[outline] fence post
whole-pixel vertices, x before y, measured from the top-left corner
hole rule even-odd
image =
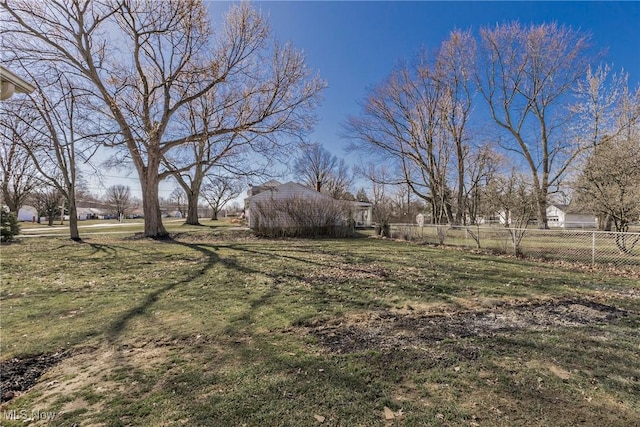
[[[595,265],[595,252],[596,234],[594,230],[592,233],[592,265]]]

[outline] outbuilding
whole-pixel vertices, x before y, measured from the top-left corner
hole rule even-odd
[[[553,203],[548,205],[546,210],[547,214],[548,226],[551,228],[597,228],[597,219],[595,214],[582,211],[575,208],[569,205]]]

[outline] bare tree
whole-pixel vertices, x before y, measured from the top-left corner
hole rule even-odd
[[[163,162],[167,169],[175,171],[172,176],[184,191],[187,197],[187,207],[186,224],[199,225],[198,214],[198,201],[205,178],[212,169],[223,170],[227,174],[243,177],[264,175],[273,163],[277,162],[281,151],[286,151],[291,143],[289,139],[280,140],[279,136],[296,123],[280,123],[268,132],[268,136],[258,133],[239,132],[226,134],[211,134],[207,132],[201,134],[200,138],[174,150],[163,158]],[[186,134],[198,134],[203,129],[214,128],[227,120],[224,115],[230,112],[220,108],[220,93],[212,91],[188,104],[186,111],[181,114],[184,118]],[[232,109],[231,114],[236,114]]]
[[[324,192],[338,199],[346,194],[352,181],[352,177],[348,167],[343,159],[339,159],[328,151],[320,143],[312,143],[301,146],[299,155],[295,159],[293,165],[293,171],[303,184],[320,192]]]
[[[616,234],[615,241],[619,250],[626,254],[633,254],[634,247],[640,242],[640,238],[631,234],[627,235],[630,225],[640,218],[640,188],[638,184],[640,180],[640,127],[636,124],[634,131],[630,134],[625,134],[612,139],[607,139],[596,147],[587,162],[575,185],[576,204],[584,209],[600,214],[599,217],[610,219],[614,226],[616,231],[624,233]]]
[[[502,147],[521,156],[527,164],[536,193],[538,224],[541,228],[548,228],[546,211],[548,195],[557,187],[572,162],[584,149],[584,145],[567,137],[570,118],[567,102],[568,96],[578,80],[584,75],[592,58],[587,56],[589,35],[550,23],[525,27],[516,22],[481,29],[481,44],[478,69],[478,86],[496,124],[510,136]]]
[[[108,204],[119,219],[122,218],[131,207],[131,194],[130,187],[120,184],[119,184],[108,187],[104,197],[106,203]]]
[[[526,228],[535,216],[536,210],[536,192],[534,187],[530,183],[526,176],[512,169],[510,174],[497,176],[489,186],[488,191],[491,192],[490,198],[493,210],[499,214],[510,234],[514,255],[520,255],[520,243],[526,232]]]
[[[84,130],[90,122],[87,116],[85,106],[86,94],[76,86],[74,81],[69,79],[62,70],[48,67],[30,67],[27,72],[34,83],[35,91],[6,111],[10,121],[20,120],[25,129],[17,137],[21,146],[29,156],[41,179],[53,186],[65,198],[70,218],[69,224],[70,238],[74,240],[80,240],[77,221],[76,188],[79,182],[80,164],[88,164],[97,147],[96,143],[84,134]]]
[[[640,129],[637,129],[635,134],[631,138],[626,135],[604,141],[596,147],[577,180],[575,187],[575,193],[576,203],[586,210],[604,214],[603,216],[611,218],[616,231],[625,232],[629,230],[629,225],[640,218],[640,142]]]
[[[633,167],[637,146],[633,146],[640,133],[638,129],[640,121],[640,87],[631,92],[628,83],[628,74],[622,72],[613,74],[609,66],[599,66],[595,71],[589,69],[584,79],[579,82],[577,88],[577,101],[571,108],[577,115],[577,122],[575,130],[575,138],[580,139],[589,148],[577,166],[578,177],[574,186],[577,200],[584,209],[597,213],[601,230],[610,230],[614,224],[617,230],[626,229],[636,209],[633,205],[639,191],[634,191],[632,182],[637,178]]]
[[[180,217],[184,217],[186,212],[188,203],[187,196],[184,191],[181,187],[175,187],[169,196],[168,200],[168,204],[171,209],[177,211]]]
[[[579,80],[576,86],[576,101],[570,108],[576,115],[577,120],[574,126],[574,138],[579,139],[587,146],[591,148],[595,147],[609,139],[613,139],[625,133],[638,121],[640,110],[637,105],[640,100],[640,86],[634,93],[629,90],[628,79],[628,74],[624,72],[613,73],[609,65],[602,65],[593,70],[589,67],[583,78]]]
[[[496,211],[492,211],[489,195],[487,190],[498,176],[500,169],[504,162],[504,158],[493,149],[491,145],[487,144],[476,148],[472,151],[468,160],[465,175],[465,191],[464,196],[467,201],[465,205],[466,209],[466,215],[470,224],[474,225],[479,225],[478,219],[481,217],[494,216]]]
[[[239,196],[243,188],[243,181],[237,177],[229,176],[207,176],[201,192],[202,197],[204,198],[212,209],[212,220],[217,220],[219,211],[230,201]]]
[[[386,237],[390,237],[390,228],[389,221],[393,213],[393,205],[391,199],[389,187],[398,185],[403,180],[398,181],[392,177],[387,169],[386,164],[378,167],[371,162],[368,166],[359,168],[358,173],[371,182],[372,197],[369,201],[373,204],[372,209],[373,220],[377,222],[378,226],[376,229],[377,234],[381,234]]]
[[[294,160],[293,171],[298,179],[305,185],[316,190],[316,191],[321,192],[323,188],[328,182],[334,169],[337,165],[338,159],[324,148],[320,143],[312,143],[301,147],[299,156]]]
[[[2,129],[1,144],[0,167],[2,174],[2,201],[8,207],[10,212],[17,214],[31,193],[38,186],[37,172],[27,152],[21,145],[23,136],[28,129],[20,119],[10,114],[2,113],[0,120],[0,125]]]
[[[473,86],[473,75],[475,67],[475,57],[476,43],[470,31],[465,32],[458,30],[451,33],[449,38],[442,45],[438,53],[436,67],[440,75],[436,78],[443,80],[444,92],[441,108],[443,119],[443,124],[452,143],[456,168],[456,204],[454,224],[463,224],[466,210],[465,184],[466,168],[466,162],[470,152],[470,148],[467,141],[468,137],[468,129],[475,90]]]
[[[354,139],[351,149],[366,153],[377,154],[395,166],[410,191],[431,206],[431,221],[435,223],[462,223],[465,210],[465,181],[466,163],[470,150],[468,143],[468,125],[471,115],[474,90],[475,42],[470,32],[455,30],[450,36],[430,58],[425,52],[415,64],[403,65],[391,74],[387,80],[372,91],[363,105],[363,114],[359,117],[351,117],[345,126],[346,134]],[[456,172],[455,185],[450,182],[450,173]]]
[[[35,2],[27,0],[3,1],[2,34],[8,53],[35,61],[49,61],[82,78],[93,99],[96,115],[101,114],[103,121],[95,133],[112,132],[111,145],[125,145],[139,176],[142,189],[146,237],[162,237],[168,235],[161,221],[158,189],[159,181],[178,172],[163,167],[163,160],[173,149],[206,137],[234,133],[261,134],[266,138],[277,130],[292,135],[304,133],[311,124],[311,111],[325,82],[309,74],[302,55],[289,46],[280,44],[270,39],[268,24],[262,16],[247,3],[232,6],[220,31],[214,34],[207,16],[206,5],[196,0],[162,2],[150,1],[131,2],[122,0],[108,2],[85,0]],[[212,92],[216,92],[217,108],[224,121],[215,121],[195,134],[185,132],[177,119],[188,104]]]
[[[330,195],[335,199],[346,200],[354,199],[353,195],[349,191],[354,178],[349,166],[346,163],[344,159],[340,159],[337,164],[325,188],[325,192]]]
[[[31,198],[32,202],[38,213],[38,222],[40,222],[40,216],[47,216],[49,226],[53,226],[56,216],[64,215],[64,212],[60,209],[64,201],[64,196],[60,193],[58,189],[50,185],[45,184],[41,186],[32,193]]]

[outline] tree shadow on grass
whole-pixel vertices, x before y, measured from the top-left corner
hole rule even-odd
[[[259,270],[254,269],[241,265],[235,260],[231,258],[223,258],[217,253],[219,248],[212,244],[200,244],[188,243],[173,239],[164,239],[164,243],[182,246],[202,254],[205,258],[204,263],[198,268],[193,268],[186,277],[180,280],[173,281],[155,290],[148,294],[138,303],[124,312],[113,322],[108,326],[107,335],[110,343],[114,343],[123,332],[132,320],[147,313],[151,307],[155,305],[163,296],[173,290],[187,285],[196,278],[205,274],[212,268],[217,265],[222,265],[243,274],[259,273]],[[99,247],[96,249],[107,251],[108,248]]]
[[[110,343],[114,343],[126,328],[129,323],[135,318],[145,314],[159,299],[163,295],[182,284],[188,283],[188,280],[183,280],[170,283],[146,295],[144,299],[141,302],[122,313],[116,321],[110,324],[107,330],[107,335]]]
[[[88,244],[93,250],[92,254],[101,253],[107,255],[111,255],[116,254],[118,250],[128,251],[138,253],[140,253],[140,251],[122,246],[114,245],[110,245],[94,243],[92,242],[83,241],[79,243]]]
[[[75,243],[87,245],[93,249],[92,255],[98,253],[102,253],[106,255],[115,255],[118,250],[140,253],[141,251],[130,248],[123,246],[118,245],[93,243],[85,240],[80,240],[76,241],[72,241]],[[68,249],[68,245],[60,245],[57,247],[50,250],[53,252],[60,250]]]

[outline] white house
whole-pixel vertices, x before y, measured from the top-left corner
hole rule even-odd
[[[22,221],[31,222],[37,219],[38,215],[37,210],[34,206],[24,205],[19,209],[18,214],[18,221]]]
[[[96,208],[92,208],[78,207],[76,208],[78,220],[84,220],[97,219],[104,218],[105,213],[103,210]]]
[[[245,198],[245,214],[250,228],[255,229],[268,223],[270,227],[288,227],[295,223],[306,222],[304,217],[308,217],[311,224],[322,215],[329,215],[330,208],[334,208],[334,212],[340,212],[335,225],[347,225],[349,219],[354,219],[356,227],[371,227],[372,209],[372,203],[337,200],[328,195],[294,182],[288,182],[282,185],[276,181],[270,181],[259,186],[253,186],[248,192],[249,197]],[[293,218],[291,214],[305,216],[302,218]]]
[[[547,214],[548,224],[549,228],[597,228],[597,219],[595,215],[596,214],[579,211],[568,205],[553,203],[548,205],[546,210]]]

